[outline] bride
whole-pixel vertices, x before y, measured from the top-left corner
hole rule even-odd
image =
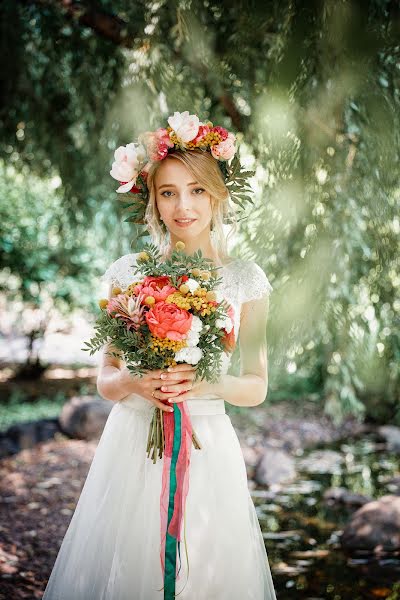
[[[225,403],[245,407],[258,406],[265,400],[268,384],[265,334],[271,285],[260,266],[252,261],[231,258],[227,253],[222,223],[227,213],[229,194],[218,160],[223,156],[224,141],[231,141],[224,129],[201,124],[196,116],[185,113],[174,113],[167,121],[173,126],[145,138],[148,152],[153,158],[142,172],[141,184],[147,188],[148,196],[144,217],[152,239],[167,259],[178,241],[183,241],[188,255],[200,250],[203,256],[212,260],[222,280],[220,290],[234,308],[234,336],[240,347],[241,376],[228,375],[230,356],[224,352],[221,375],[217,383],[194,381],[195,367],[185,362],[164,370],[155,370],[134,378],[122,360],[104,351],[100,362],[97,383],[99,395],[113,403],[76,508],[64,538],[44,593],[44,600],[171,600],[176,596],[168,591],[160,562],[160,506],[162,459],[154,463],[146,455],[147,434],[155,405],[165,411],[173,411],[173,403],[186,401],[193,427],[202,449],[192,449],[184,527],[185,551],[179,552],[175,594],[183,600],[276,600],[268,559],[255,508],[248,489],[245,464],[237,435],[225,410]],[[109,299],[116,285],[125,289],[137,276],[132,272],[138,253],[123,255],[110,266],[101,279],[109,284]],[[187,144],[188,117],[195,121],[195,132],[202,132],[203,145]],[[116,159],[124,169],[128,150],[122,147],[125,153],[116,151]],[[137,169],[130,182],[118,172],[116,178],[132,187]],[[141,147],[131,144],[136,152]]]

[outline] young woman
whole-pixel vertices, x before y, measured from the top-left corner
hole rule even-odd
[[[164,583],[160,566],[160,527],[159,504],[161,489],[162,459],[154,464],[146,455],[147,434],[154,406],[172,412],[172,403],[186,400],[193,426],[202,448],[191,452],[189,491],[186,501],[185,538],[187,554],[182,543],[176,594],[183,600],[276,600],[274,588],[261,530],[247,484],[246,468],[237,435],[225,410],[225,402],[237,406],[250,407],[262,404],[267,394],[267,351],[265,335],[268,310],[268,295],[272,288],[262,269],[252,261],[234,259],[228,256],[222,224],[227,210],[228,191],[216,159],[208,151],[179,149],[152,165],[147,176],[149,199],[146,211],[146,221],[152,238],[166,257],[170,255],[176,242],[183,241],[188,255],[200,249],[205,257],[212,259],[223,281],[221,290],[235,310],[234,333],[240,344],[241,372],[239,377],[227,374],[230,359],[225,353],[219,382],[211,384],[204,380],[194,383],[195,367],[181,363],[165,372],[151,371],[141,378],[134,378],[121,360],[103,353],[97,383],[99,394],[114,403],[100,440],[76,509],[66,534],[46,589],[44,600],[162,600]],[[121,256],[108,268],[102,279],[110,284],[109,297],[115,284],[124,289],[132,280],[136,254]]]

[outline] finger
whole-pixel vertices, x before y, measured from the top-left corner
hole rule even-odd
[[[189,387],[187,382],[180,382],[182,383],[174,384],[170,384],[161,386],[160,391],[165,394],[176,393],[183,391],[186,391],[190,386],[189,384]]]
[[[167,370],[169,373],[187,371],[195,371],[196,369],[197,368],[192,365],[190,365],[186,363],[182,363],[175,366],[169,366]]]
[[[175,397],[171,398],[168,402],[173,403],[177,403],[182,402],[192,397],[192,396],[190,393],[190,391],[186,392],[184,392],[179,394]]]
[[[171,412],[173,411],[173,407],[169,406],[166,404],[162,402],[155,397],[152,397],[152,401],[155,406],[166,412]]]
[[[160,379],[162,373],[165,373],[165,369],[159,369],[152,371],[151,374],[152,379],[158,380],[159,379]]]

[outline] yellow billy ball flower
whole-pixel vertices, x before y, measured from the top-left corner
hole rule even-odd
[[[211,301],[216,301],[216,296],[215,292],[211,290],[206,293],[206,300],[210,302]]]
[[[211,275],[209,271],[202,271],[200,275],[203,280],[208,281],[210,279]]]
[[[154,297],[150,296],[147,296],[145,299],[145,304],[150,305],[151,305],[155,304],[155,300]]]
[[[112,295],[115,296],[121,293],[122,293],[122,289],[119,287],[116,287],[112,288]]]
[[[191,271],[192,275],[195,277],[199,277],[201,273],[201,270],[197,268],[193,268]]]
[[[139,253],[138,258],[137,260],[145,262],[149,260],[150,257],[149,256],[147,252],[143,251]]]
[[[101,309],[105,309],[106,308],[108,303],[108,299],[100,299],[98,302],[98,304]]]
[[[179,291],[183,294],[187,294],[190,290],[189,286],[186,284],[181,284],[179,288]]]
[[[186,247],[185,246],[184,242],[180,241],[178,241],[175,245],[176,249],[178,250],[182,250]]]

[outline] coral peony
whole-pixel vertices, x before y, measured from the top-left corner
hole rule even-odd
[[[188,333],[191,327],[193,315],[184,309],[178,307],[172,303],[168,304],[162,301],[156,303],[146,314],[146,321],[152,334],[162,339],[167,338],[172,340],[179,341],[186,339]]]

